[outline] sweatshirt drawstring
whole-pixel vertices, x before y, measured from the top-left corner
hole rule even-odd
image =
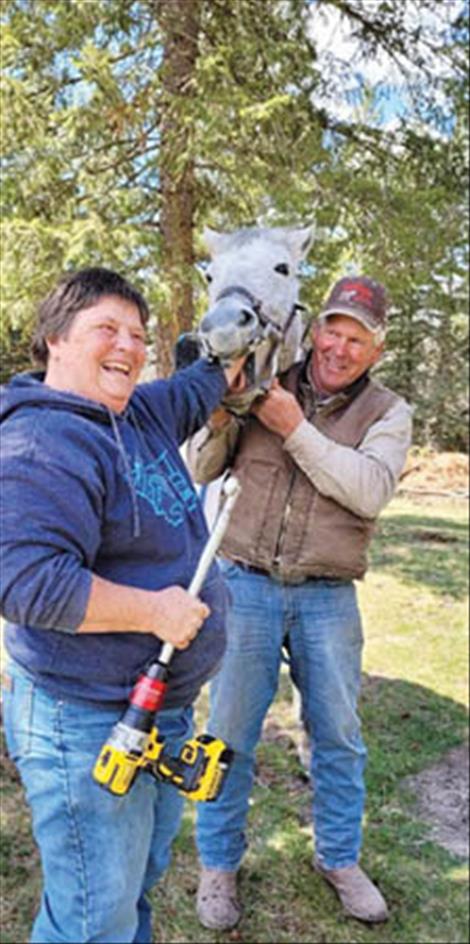
[[[140,536],[141,532],[140,519],[137,496],[133,481],[131,468],[128,456],[121,436],[116,418],[112,411],[108,410],[113,431],[116,442],[125,467],[131,500],[133,513],[133,537],[136,538]]]
[[[141,448],[143,455],[149,455],[149,450],[145,440],[145,437],[140,426],[139,421],[134,409],[129,404],[127,413],[134,428]]]

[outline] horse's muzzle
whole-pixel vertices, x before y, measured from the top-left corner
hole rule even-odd
[[[255,310],[242,295],[233,294],[219,299],[203,318],[197,330],[198,338],[204,351],[207,355],[218,359],[222,364],[230,362],[235,358],[247,354],[263,339],[264,335],[258,314]]]

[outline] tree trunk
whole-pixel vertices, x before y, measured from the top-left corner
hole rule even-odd
[[[193,229],[195,205],[195,180],[192,138],[192,121],[183,119],[188,117],[188,104],[194,95],[195,82],[194,77],[198,48],[201,0],[157,0],[156,10],[163,36],[164,51],[162,66],[162,84],[163,88],[160,160],[160,185],[161,197],[160,230],[162,238],[162,276],[168,289],[167,302],[159,313],[159,324],[156,340],[156,367],[158,376],[166,376],[173,368],[172,350],[179,334],[192,328],[194,312],[192,282],[194,260]]]

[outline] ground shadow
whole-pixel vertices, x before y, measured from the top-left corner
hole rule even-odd
[[[459,600],[465,599],[469,587],[468,566],[468,525],[443,517],[424,517],[417,514],[391,514],[381,519],[372,545],[370,557],[372,568],[390,572],[408,584],[420,583],[437,593]]]

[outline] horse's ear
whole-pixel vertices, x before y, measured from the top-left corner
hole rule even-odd
[[[287,235],[289,246],[295,257],[298,263],[306,257],[312,245],[314,234],[314,227],[311,223],[308,227],[287,230]]]
[[[204,242],[212,257],[223,251],[224,246],[228,240],[227,234],[222,233],[205,226],[202,236]]]

